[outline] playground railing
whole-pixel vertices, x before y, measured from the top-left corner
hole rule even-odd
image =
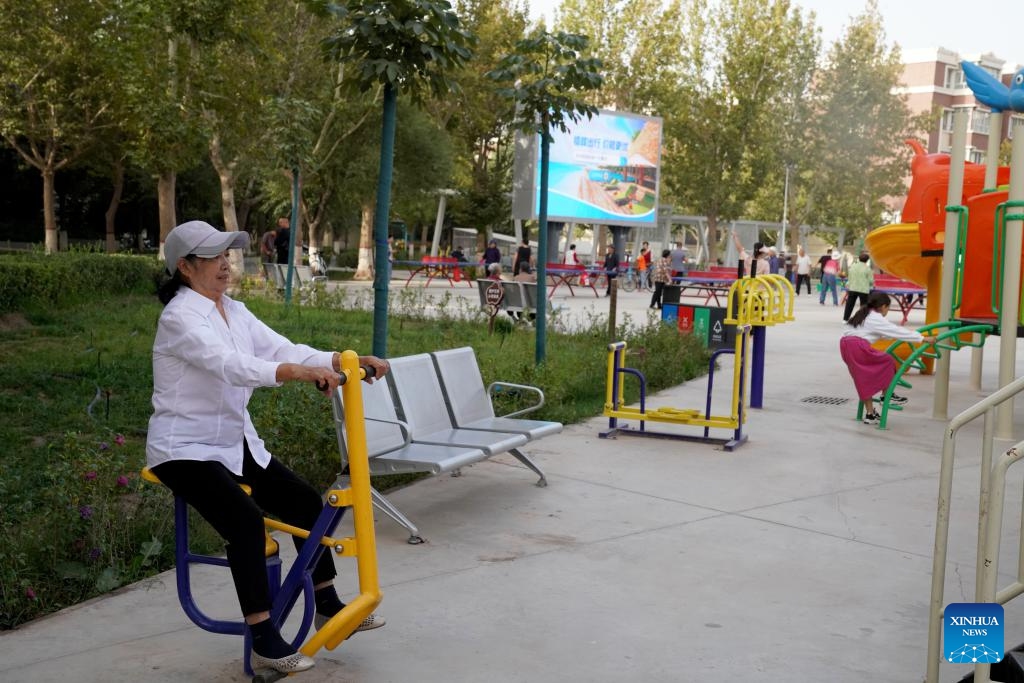
[[[905,379],[906,373],[914,369],[924,372],[928,369],[925,359],[939,359],[943,350],[951,352],[967,347],[982,347],[988,335],[992,330],[991,325],[981,324],[964,325],[961,321],[943,321],[924,326],[916,330],[923,335],[937,337],[934,343],[914,343],[903,340],[895,340],[884,351],[892,356],[899,366],[883,396],[878,429],[886,429],[889,409],[902,410],[901,406],[891,404],[891,397],[897,387],[912,388],[911,383]],[[863,418],[863,404],[858,403],[857,420]],[[911,349],[904,359],[900,357],[900,351],[903,346]]]
[[[1018,378],[953,418],[945,430],[942,448],[936,518],[929,619],[926,673],[925,683],[938,683],[941,664],[945,659],[941,646],[943,625],[945,578],[949,540],[950,510],[957,441],[960,431],[979,417],[983,417],[979,485],[978,528],[975,587],[975,602],[1003,604],[1024,593],[1024,545],[1019,542],[1016,578],[1001,590],[997,590],[997,585],[1007,470],[1014,463],[1024,458],[1024,442],[1017,443],[993,460],[997,408],[1024,390],[1024,378]],[[976,663],[974,673],[974,683],[991,683],[991,663]]]

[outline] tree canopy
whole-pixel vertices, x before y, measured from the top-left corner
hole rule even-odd
[[[681,212],[707,216],[713,237],[718,226],[736,217],[778,221],[787,199],[790,225],[838,224],[858,234],[880,223],[886,197],[899,194],[906,167],[902,139],[922,130],[894,90],[900,75],[900,52],[886,40],[876,6],[871,2],[835,43],[823,46],[815,17],[785,0],[563,0],[551,33],[530,22],[523,0],[406,0],[362,2],[239,0],[115,0],[107,3],[0,0],[0,128],[8,185],[23,186],[28,176],[43,191],[19,201],[37,206],[18,214],[40,217],[1,236],[57,244],[58,217],[72,205],[95,204],[90,221],[61,224],[75,238],[122,231],[164,234],[178,212],[256,231],[289,205],[291,167],[300,166],[303,236],[313,249],[346,243],[373,219],[375,182],[381,169],[379,135],[386,90],[393,87],[399,124],[410,128],[396,137],[394,199],[381,218],[428,226],[439,189],[454,190],[448,220],[483,231],[510,231],[509,200],[514,128],[528,126],[541,133],[544,111],[556,128],[601,106],[664,118],[661,201]],[[153,210],[116,214],[121,191],[133,203],[149,202]],[[84,184],[87,173],[105,180]],[[566,92],[554,85],[576,81]],[[789,195],[782,196],[788,168]],[[161,227],[153,223],[158,202]],[[526,59],[531,50],[545,59]]]

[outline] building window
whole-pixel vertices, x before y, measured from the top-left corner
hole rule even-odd
[[[1008,139],[1011,140],[1013,139],[1014,131],[1017,126],[1023,125],[1024,117],[1016,115],[1012,115],[1008,129]]]
[[[988,134],[990,130],[990,112],[977,109],[973,109],[971,115],[971,119],[970,128],[972,132],[983,134]]]
[[[944,87],[948,89],[960,89],[964,87],[964,75],[962,70],[959,66],[947,65],[945,68],[945,72]]]
[[[954,124],[954,113],[952,109],[944,109],[942,114],[940,131],[949,133],[953,132]]]
[[[972,163],[979,164],[983,164],[985,161],[985,155],[983,151],[976,149],[970,149],[968,155],[968,160]]]

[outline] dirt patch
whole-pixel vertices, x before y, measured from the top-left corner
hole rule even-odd
[[[0,315],[0,332],[10,332],[24,330],[32,326],[22,313],[10,313],[8,314]]]

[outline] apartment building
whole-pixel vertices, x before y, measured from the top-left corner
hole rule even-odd
[[[987,107],[977,103],[966,83],[960,65],[961,59],[976,63],[1008,86],[1012,76],[1019,67],[991,54],[975,55],[962,55],[942,47],[904,52],[902,85],[893,92],[907,96],[907,103],[913,114],[925,113],[939,107],[942,111],[941,119],[928,136],[927,152],[951,152],[953,130],[953,107],[957,105],[977,105],[971,110],[966,145],[966,160],[977,163],[984,163],[990,147],[997,154],[1001,140],[1007,136],[1010,116],[1004,112],[1001,134],[990,130],[990,113]]]

